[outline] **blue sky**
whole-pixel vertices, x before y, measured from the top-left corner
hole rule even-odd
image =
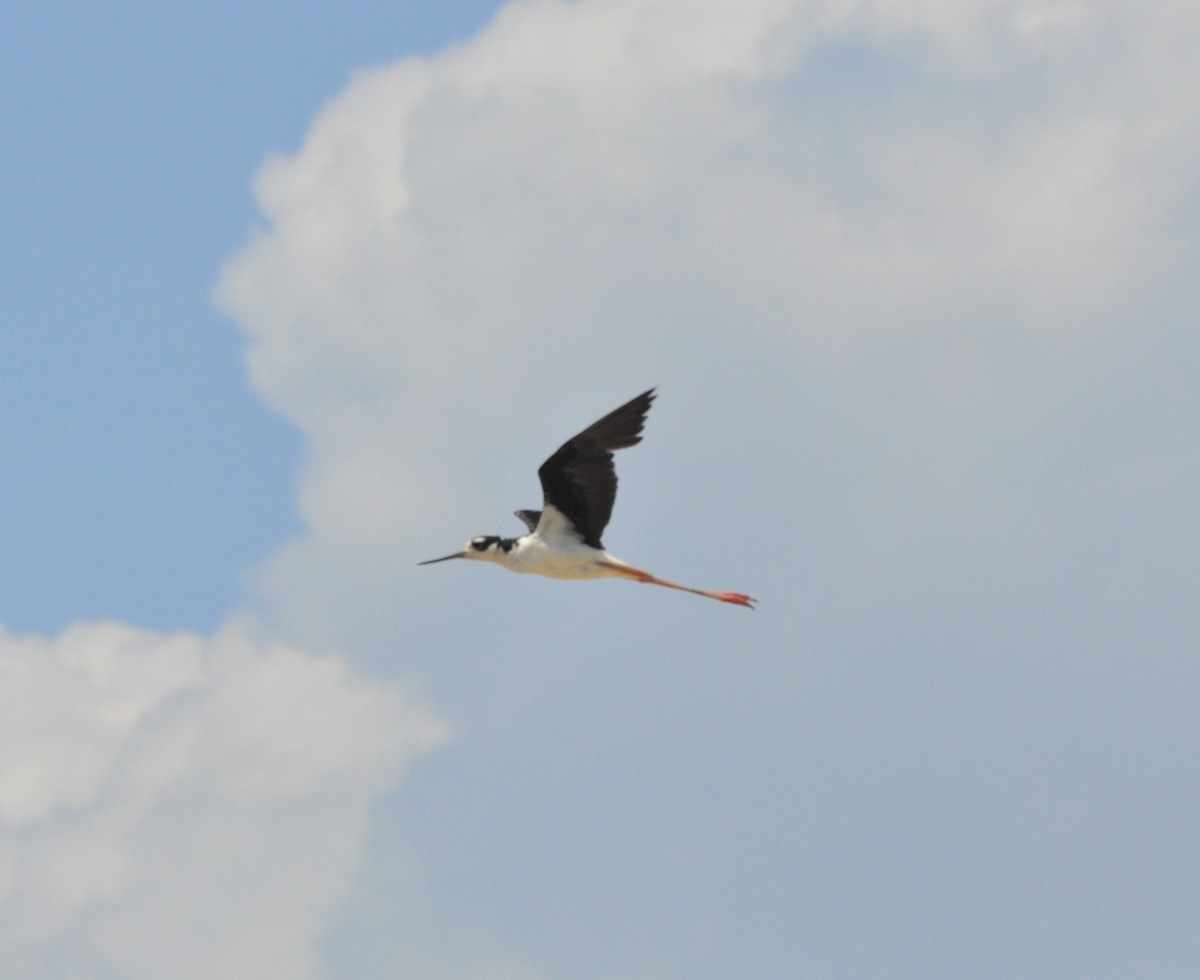
[[[3,318],[6,326],[4,456],[10,461],[2,511],[6,546],[3,617],[10,628],[55,631],[77,618],[117,617],[161,628],[213,628],[238,599],[240,575],[295,527],[293,483],[301,449],[295,430],[263,408],[245,385],[239,332],[209,301],[217,270],[256,220],[248,180],[266,154],[296,146],[312,114],[355,70],[406,53],[430,51],[478,30],[497,3],[459,2],[452,4],[212,4],[125,5],[102,9],[83,4],[17,5],[3,14],[3,83],[12,96],[5,103]]]
[[[739,977],[1192,977],[1200,966],[1197,737],[1197,298],[1200,19],[1189,4],[1026,2],[841,4],[811,0],[529,0],[520,3],[179,9],[112,14],[52,5],[4,15],[4,363],[4,576],[0,592],[0,956],[26,976],[664,980]],[[622,490],[604,543],[617,555],[673,580],[758,595],[756,614],[624,582],[562,583],[458,563],[416,568],[479,533],[517,534],[513,508],[538,506],[535,468],[564,438],[651,384],[660,389],[642,444],[617,458]]]

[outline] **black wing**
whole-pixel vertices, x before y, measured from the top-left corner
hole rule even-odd
[[[527,510],[518,510],[514,512],[516,516],[526,524],[530,532],[534,531],[536,528],[541,516],[541,511]]]
[[[651,388],[598,421],[561,446],[539,469],[538,474],[543,488],[545,505],[552,506],[564,515],[578,530],[584,542],[593,548],[601,548],[601,536],[610,519],[617,488],[617,480],[612,455],[613,451],[633,446],[640,442],[646,415],[655,396]]]

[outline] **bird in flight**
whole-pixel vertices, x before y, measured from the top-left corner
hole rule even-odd
[[[756,600],[740,592],[717,592],[688,587],[656,577],[607,553],[600,538],[610,519],[618,485],[612,452],[639,444],[645,419],[656,393],[653,388],[632,399],[567,441],[537,471],[544,492],[541,511],[519,510],[514,513],[529,527],[529,533],[514,539],[495,536],[474,536],[460,552],[417,564],[426,565],[461,558],[491,562],[512,571],[563,579],[588,579],[618,577],[679,590],[753,609]]]

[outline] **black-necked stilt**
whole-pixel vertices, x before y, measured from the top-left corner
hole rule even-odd
[[[424,565],[460,558],[488,561],[513,571],[563,579],[622,577],[692,593],[749,608],[756,600],[742,593],[699,590],[667,581],[629,565],[607,553],[600,540],[611,515],[618,483],[611,453],[640,443],[645,417],[656,394],[652,388],[610,413],[562,445],[538,470],[544,498],[542,511],[517,510],[516,515],[529,527],[530,533],[514,539],[483,535],[470,540],[463,551],[417,564]]]

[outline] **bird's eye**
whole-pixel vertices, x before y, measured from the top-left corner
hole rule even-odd
[[[477,538],[472,540],[471,546],[474,550],[481,551],[485,550],[487,546],[487,538]]]

